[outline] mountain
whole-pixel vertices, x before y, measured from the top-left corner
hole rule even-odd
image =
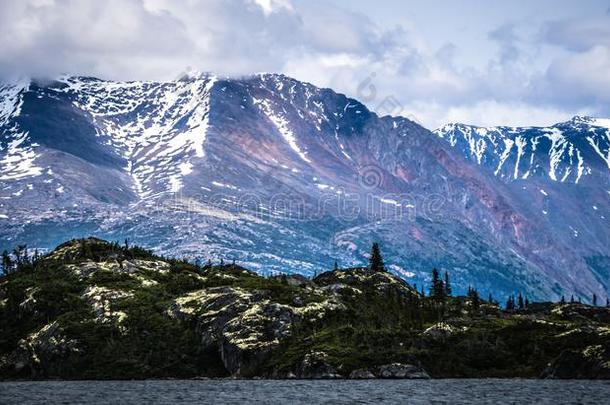
[[[204,74],[167,82],[115,82],[86,77],[63,77],[53,81],[30,81],[0,88],[0,249],[22,244],[47,250],[66,239],[90,235],[134,242],[165,254],[197,260],[232,260],[262,273],[290,272],[310,275],[330,268],[336,259],[342,267],[365,264],[372,241],[379,241],[389,270],[422,287],[434,266],[450,272],[458,293],[473,283],[484,294],[491,292],[500,298],[520,290],[534,298],[554,298],[572,293],[588,301],[594,292],[605,297],[610,285],[608,170],[599,156],[607,152],[607,130],[584,118],[564,125],[546,141],[544,129],[523,129],[520,135],[501,128],[481,136],[474,127],[453,125],[434,133],[405,118],[376,115],[355,99],[280,75],[267,74],[235,79]],[[533,162],[527,179],[521,161]],[[486,146],[480,159],[472,157],[483,142]],[[511,164],[518,159],[516,180]],[[511,141],[522,146],[504,149]]]
[[[507,180],[524,180],[534,176],[561,182],[584,183],[597,181],[606,186],[609,180],[608,171],[610,167],[610,119],[575,116],[572,120],[547,127],[480,127],[462,124],[448,124],[434,131],[437,135],[446,140],[470,159],[491,170],[495,175]]]

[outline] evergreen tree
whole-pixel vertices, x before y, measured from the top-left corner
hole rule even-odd
[[[338,271],[339,269],[337,261],[335,259],[334,266],[334,271]]]
[[[379,272],[385,271],[385,267],[380,251],[379,245],[376,241],[372,246],[370,259],[369,266],[370,270],[374,271]]]
[[[452,288],[450,283],[449,276],[447,271],[445,271],[444,278],[445,295],[448,297],[450,297],[452,293]]]
[[[220,266],[224,266],[224,260],[222,257],[220,260]]]
[[[571,296],[570,303],[575,303],[574,297],[573,294]]]
[[[519,311],[524,309],[524,302],[522,294],[519,292],[517,302]]]
[[[560,302],[561,304],[565,304],[566,303],[565,298],[562,294],[562,296]]]
[[[506,309],[508,311],[513,311],[515,306],[514,304],[514,300],[513,296],[509,296],[508,300],[507,298]]]
[[[475,288],[469,287],[467,295],[470,302],[473,310],[478,310],[480,306],[480,298],[478,292]]]
[[[594,292],[592,300],[592,304],[593,306],[597,306],[597,297],[595,293]]]
[[[489,293],[488,300],[488,301],[490,304],[494,304],[494,301],[491,293]]]
[[[528,308],[530,303],[529,304],[529,300],[526,296],[524,303],[524,307],[527,309]]]
[[[432,271],[432,279],[430,289],[430,297],[437,301],[444,301],[446,292],[444,282],[441,280],[439,272],[435,267]]]
[[[607,298],[606,301],[606,307],[610,308],[610,298]]]
[[[581,303],[582,303],[582,298],[580,297],[578,297],[578,302]]]
[[[8,274],[11,272],[12,268],[12,261],[10,255],[6,249],[2,253],[2,257],[1,261],[2,267],[4,274]]]

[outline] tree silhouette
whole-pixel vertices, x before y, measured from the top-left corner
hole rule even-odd
[[[451,296],[452,292],[452,288],[450,283],[449,276],[447,271],[445,271],[444,278],[445,295],[448,297]]]
[[[446,294],[445,286],[443,281],[441,280],[439,272],[435,267],[432,271],[432,277],[430,289],[430,295],[434,300],[439,301],[444,301]]]
[[[471,307],[473,311],[478,310],[480,306],[480,298],[478,292],[475,288],[469,286],[467,295],[469,300],[471,304]]]
[[[385,271],[385,267],[380,251],[379,245],[376,241],[372,246],[370,259],[369,263],[369,267],[371,271],[381,272]]]
[[[524,302],[522,294],[519,292],[517,301],[518,303],[518,308],[519,310],[523,310],[524,308]]]
[[[597,296],[594,292],[592,299],[592,304],[593,306],[597,306]]]
[[[334,271],[338,271],[339,269],[337,261],[335,259],[334,266]]]

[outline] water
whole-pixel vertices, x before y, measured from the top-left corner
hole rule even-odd
[[[249,402],[293,404],[334,403],[408,403],[412,404],[435,403],[471,403],[562,404],[575,403],[610,404],[610,381],[587,381],[475,379],[465,380],[444,380],[368,380],[364,381],[346,380],[335,381],[287,380],[182,380],[112,381],[57,381],[35,382],[0,382],[0,404],[70,404],[74,403],[97,404],[122,404],[157,403],[161,404],[190,403],[212,404],[217,403],[245,403]]]

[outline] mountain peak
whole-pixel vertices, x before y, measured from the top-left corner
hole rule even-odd
[[[579,125],[587,125],[597,127],[607,128],[610,129],[610,118],[603,118],[588,116],[579,115],[575,115],[572,119],[570,119],[567,123]]]

